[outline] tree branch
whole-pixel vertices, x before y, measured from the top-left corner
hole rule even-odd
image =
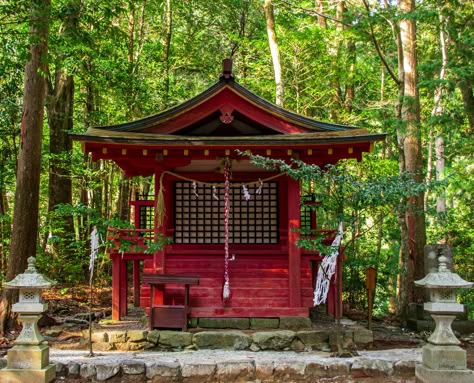
[[[395,83],[399,86],[399,82],[398,78],[390,67],[385,59],[384,55],[382,53],[374,32],[372,24],[369,21],[370,32],[363,30],[360,31],[368,36],[369,36],[373,44],[378,56],[382,62],[383,65],[387,70],[390,76]],[[288,0],[279,0],[279,2],[283,4],[292,9],[297,9],[306,13],[313,16],[321,17],[347,27],[350,28],[355,27],[351,24],[346,23],[336,18],[334,18],[326,14],[310,9],[294,5]],[[370,10],[367,1],[363,0],[363,2],[370,17]]]
[[[398,77],[397,77],[388,64],[380,49],[380,47],[378,43],[378,41],[375,36],[372,23],[370,21],[370,9],[367,0],[363,0],[363,3],[366,9],[369,16],[369,23],[370,33],[366,32],[367,33],[368,33],[374,45],[374,47],[383,65],[387,70],[390,76],[394,82],[398,85],[400,84]]]
[[[314,10],[294,5],[291,1],[287,0],[279,0],[277,1],[281,3],[292,9],[297,9],[313,16],[321,17],[325,19],[329,20],[341,25],[352,28],[354,26],[353,25],[346,23],[345,23],[341,20],[339,20],[326,14],[321,13]],[[368,33],[364,31],[364,33],[368,34]]]

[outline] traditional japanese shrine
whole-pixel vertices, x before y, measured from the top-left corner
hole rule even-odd
[[[304,251],[296,246],[300,224],[312,230],[317,230],[315,217],[305,206],[299,183],[278,172],[265,170],[252,165],[246,156],[240,155],[236,150],[288,161],[293,158],[323,167],[344,158],[362,159],[362,153],[370,151],[375,141],[384,140],[385,134],[371,134],[364,129],[322,122],[287,111],[264,100],[237,83],[232,75],[231,60],[224,60],[223,72],[218,82],[192,99],[155,115],[140,120],[113,126],[90,128],[84,135],[75,134],[72,138],[82,142],[84,152],[92,154],[93,160],[108,159],[116,162],[127,176],[154,176],[154,197],[134,196],[130,203],[135,230],[113,230],[111,238],[126,240],[135,245],[126,250],[111,248],[112,269],[113,319],[118,319],[127,313],[127,262],[133,263],[133,291],[136,305],[164,307],[185,306],[190,317],[261,317],[308,316],[313,303],[314,273],[321,258],[320,254]],[[172,243],[152,253],[146,252],[147,240],[160,235],[172,238]],[[150,300],[150,284],[143,281],[145,273],[150,282],[150,274],[171,276],[156,288],[152,289],[154,297]],[[328,312],[334,315],[336,290],[332,285],[328,300]],[[329,243],[335,231],[326,231]],[[185,293],[189,288],[189,301]]]

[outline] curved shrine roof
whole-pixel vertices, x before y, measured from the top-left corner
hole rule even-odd
[[[328,158],[325,164],[341,158],[356,158],[360,160],[362,152],[370,151],[372,143],[385,139],[385,134],[372,134],[365,129],[320,121],[288,111],[265,100],[234,81],[230,71],[225,69],[219,81],[198,95],[185,102],[154,115],[138,120],[117,125],[89,128],[84,134],[70,134],[74,140],[83,142],[85,151],[92,153],[95,159],[106,158],[115,160],[120,166],[125,167],[124,152],[129,157],[132,150],[145,149],[152,151],[163,150],[166,154],[172,150],[203,149],[208,153],[203,156],[209,156],[209,150],[219,149],[264,150],[263,155],[269,155],[268,148],[283,150],[288,156],[291,149],[300,149],[305,151],[302,159],[315,163],[309,157],[318,156],[318,163],[324,163],[320,154],[331,155],[338,151],[338,155],[332,159]],[[112,152],[120,147],[120,158],[115,158]],[[320,148],[324,151],[316,154]],[[128,166],[129,174],[132,168]]]

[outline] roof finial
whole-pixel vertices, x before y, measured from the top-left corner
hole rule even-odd
[[[228,58],[223,60],[223,71],[221,75],[221,79],[228,80],[229,80],[233,79],[232,68],[232,59],[231,59]]]

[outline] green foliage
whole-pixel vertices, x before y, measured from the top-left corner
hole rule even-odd
[[[397,49],[391,26],[400,20],[395,2],[369,2],[369,11],[359,2],[346,2],[343,27],[335,21],[336,7],[325,1],[326,26],[319,25],[312,0],[275,1],[275,18],[285,86],[285,107],[316,119],[364,126],[369,130],[389,133],[385,145],[359,163],[347,162],[323,169],[294,162],[287,164],[256,159],[259,166],[273,166],[302,181],[307,193],[323,204],[317,208],[318,220],[324,228],[333,229],[340,219],[344,219],[347,259],[344,265],[344,281],[350,302],[364,306],[364,269],[374,264],[378,269],[378,283],[375,299],[376,313],[387,313],[395,284],[400,238],[397,219],[401,199],[428,187],[414,184],[408,174],[399,176],[398,151],[395,130],[398,125],[395,108],[398,100],[397,85],[383,67],[374,47],[374,38],[389,68],[397,75]],[[82,1],[60,0],[52,3],[48,81],[59,67],[75,77],[74,132],[82,132],[89,126],[110,125],[150,115],[196,95],[219,78],[222,58],[233,57],[234,74],[240,83],[268,100],[274,100],[274,81],[261,0],[172,1],[172,34],[168,60],[165,59],[166,33],[165,1]],[[429,0],[418,3],[413,16],[417,20],[418,70],[421,111],[422,154],[427,165],[431,138],[440,135],[445,139],[446,166],[441,183],[430,182],[426,208],[428,242],[446,241],[453,245],[458,272],[466,279],[474,280],[473,166],[472,149],[474,142],[460,83],[473,84],[473,3],[454,0],[440,2]],[[101,281],[109,274],[108,243],[105,239],[108,226],[130,228],[129,223],[115,220],[120,174],[116,165],[104,162],[94,163],[83,155],[78,146],[63,158],[70,158],[74,192],[72,205],[61,205],[48,214],[48,132],[45,128],[43,147],[38,254],[40,266],[58,280],[73,283],[87,280],[91,228],[96,225],[103,240],[98,262]],[[8,257],[14,203],[16,164],[19,151],[24,67],[28,56],[28,2],[5,0],[0,5],[0,47],[0,194],[3,202],[0,213],[0,278],[4,277]],[[439,79],[442,60],[439,41],[440,15],[446,19],[444,27],[449,38],[447,72],[444,80]],[[321,239],[302,236],[298,245],[323,251],[325,245]],[[436,198],[446,196],[448,211],[443,215],[436,213]],[[443,90],[440,113],[433,113],[434,95],[441,86]],[[474,314],[474,293],[466,290],[460,296]],[[157,251],[170,240],[164,237],[148,244],[150,251]],[[71,232],[60,231],[70,219],[74,223]],[[121,248],[130,249],[134,244],[121,243]],[[352,88],[353,100],[348,100]]]
[[[344,243],[346,258],[343,264],[346,300],[361,307],[365,306],[365,270],[370,266],[377,266],[378,284],[375,305],[375,312],[386,315],[389,305],[389,299],[393,298],[396,282],[395,273],[398,269],[399,234],[396,214],[406,208],[401,202],[427,189],[427,185],[415,183],[409,174],[398,174],[395,161],[382,161],[370,156],[362,163],[347,161],[328,166],[324,169],[296,160],[289,162],[249,154],[251,162],[255,165],[267,169],[278,170],[301,182],[305,190],[313,195],[313,200],[321,202],[317,207],[318,219],[322,228],[335,228],[340,220],[344,223],[345,233]],[[312,251],[319,251],[323,254],[330,254],[330,247],[327,242],[325,233],[316,233],[316,237],[301,231],[301,237],[296,245]],[[242,155],[249,155],[244,152],[238,152]]]
[[[145,244],[147,248],[144,253],[151,254],[152,254],[162,250],[164,246],[171,244],[173,240],[173,238],[164,236],[161,232],[153,239],[145,240]]]

